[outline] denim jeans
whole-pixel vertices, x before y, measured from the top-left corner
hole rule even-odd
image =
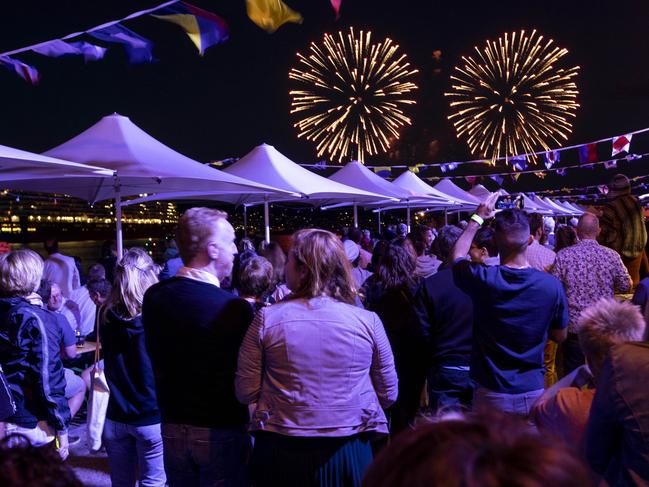
[[[496,392],[482,387],[475,388],[474,399],[474,409],[477,410],[488,408],[523,417],[528,418],[533,405],[545,390],[542,389],[523,393],[513,394]]]
[[[170,487],[235,487],[247,485],[248,479],[247,461],[250,451],[250,439],[244,427],[234,428],[214,429],[182,424],[162,423],[162,434],[164,446],[164,461]]]
[[[112,487],[133,487],[138,479],[140,487],[164,487],[166,480],[163,458],[163,451],[160,424],[144,426],[134,426],[106,419],[102,438],[108,455]],[[136,477],[139,471],[139,478]]]
[[[469,376],[469,367],[462,368],[458,367],[449,368],[449,367],[438,366],[430,369],[428,376],[428,390],[430,407],[433,412],[441,410],[447,412],[461,410],[471,406],[473,393],[473,384]]]

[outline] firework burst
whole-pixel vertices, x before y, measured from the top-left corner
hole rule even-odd
[[[550,149],[550,145],[560,145],[572,130],[572,121],[579,106],[577,102],[578,91],[574,80],[580,67],[564,68],[555,65],[568,51],[555,45],[552,40],[546,40],[534,30],[528,36],[524,31],[505,35],[492,42],[488,41],[482,49],[475,47],[476,57],[462,57],[463,65],[455,67],[454,73],[451,77],[451,91],[444,94],[451,99],[450,105],[454,112],[449,118],[454,124],[458,137],[465,139],[474,154],[490,159],[493,164],[500,158]]]
[[[289,78],[299,83],[301,89],[290,91],[292,112],[301,118],[294,125],[298,130],[298,136],[314,142],[319,157],[325,154],[339,162],[346,158],[355,158],[364,163],[365,157],[387,151],[390,145],[390,139],[399,139],[399,128],[412,123],[403,108],[416,103],[407,95],[418,87],[410,80],[418,70],[411,69],[405,54],[399,54],[399,46],[388,39],[378,43],[372,43],[371,32],[355,33],[351,27],[348,33],[339,32],[336,37],[326,34],[321,44],[311,43],[307,56],[298,53],[298,66],[290,70]]]

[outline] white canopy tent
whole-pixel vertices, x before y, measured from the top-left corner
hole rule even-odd
[[[46,152],[47,156],[63,158],[84,164],[90,164],[111,170],[111,175],[83,176],[70,176],[48,179],[37,179],[23,185],[20,189],[31,191],[55,192],[78,197],[91,203],[107,199],[115,199],[118,256],[122,254],[121,207],[121,197],[146,193],[192,189],[235,194],[260,192],[266,194],[277,190],[217,170],[188,158],[156,140],[134,124],[126,117],[114,114],[103,118],[94,125],[70,140]]]
[[[225,170],[225,173],[247,179],[268,187],[276,188],[284,192],[280,194],[251,194],[244,197],[240,195],[225,195],[199,191],[189,191],[156,195],[129,201],[124,204],[130,204],[162,199],[215,200],[241,204],[248,206],[264,203],[265,235],[266,242],[270,242],[269,213],[269,203],[281,201],[296,201],[317,205],[343,201],[351,203],[359,203],[389,199],[393,199],[392,197],[341,184],[318,175],[298,165],[276,150],[273,146],[262,144],[254,149]]]
[[[476,207],[481,201],[480,199],[456,185],[449,179],[442,179],[433,187],[437,190],[446,195],[450,198],[455,200],[472,209]]]
[[[357,161],[351,161],[331,176],[329,178],[330,180],[375,193],[384,195],[383,201],[371,203],[374,205],[380,205],[389,204],[397,200],[402,204],[418,204],[432,206],[442,204],[448,204],[448,201],[436,196],[425,194],[416,195],[412,191],[403,188],[388,181],[377,175],[371,170]],[[344,202],[336,205],[332,205],[327,208],[353,205],[354,209],[354,224],[358,227],[357,214],[357,203]],[[393,201],[385,201],[390,197]]]
[[[555,215],[558,216],[570,216],[574,214],[574,212],[570,211],[556,203],[554,201],[547,197],[541,199],[546,203],[546,205],[554,209],[555,211]]]

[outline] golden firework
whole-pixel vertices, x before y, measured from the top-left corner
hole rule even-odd
[[[550,145],[559,146],[572,130],[572,121],[579,106],[577,102],[578,91],[574,79],[580,67],[565,68],[557,67],[557,63],[568,51],[555,45],[552,39],[546,41],[534,29],[529,36],[523,31],[505,35],[492,42],[488,40],[482,49],[475,47],[476,58],[462,56],[463,65],[455,67],[454,73],[451,77],[451,92],[444,94],[452,99],[450,105],[455,112],[448,117],[454,124],[458,137],[465,139],[474,154],[490,159],[493,164],[499,159],[550,149]]]
[[[371,32],[361,32],[357,35],[351,27],[348,33],[338,32],[336,37],[326,33],[321,44],[311,43],[307,56],[298,53],[298,67],[289,70],[289,78],[301,84],[301,89],[290,91],[291,101],[291,113],[296,113],[302,118],[293,125],[298,128],[298,136],[315,142],[318,156],[325,154],[339,162],[346,158],[356,158],[363,163],[366,156],[385,152],[390,146],[389,138],[398,139],[400,128],[411,123],[403,108],[416,102],[406,96],[418,87],[411,80],[417,70],[411,69],[405,54],[399,53],[399,47],[388,38],[378,44],[372,43]]]

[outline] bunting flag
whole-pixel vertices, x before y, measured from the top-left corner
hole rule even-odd
[[[420,171],[418,166],[417,165],[415,166],[409,166],[408,169],[411,172],[415,174],[418,174],[419,172]]]
[[[542,171],[536,171],[538,172],[534,172],[534,175],[541,179],[544,179],[546,175],[546,173]]]
[[[317,170],[324,170],[326,167],[326,161],[324,160],[320,161],[317,162],[317,163],[313,165],[313,168]]]
[[[444,164],[440,165],[440,168],[443,173],[445,173],[449,171],[451,171],[457,168],[458,164],[456,163],[446,163],[448,164]]]
[[[609,190],[608,186],[606,185],[598,185],[597,188],[601,194],[605,194],[604,195],[608,194]]]
[[[632,138],[632,134],[628,134],[619,136],[612,138],[612,157],[622,152],[629,152],[631,140]]]
[[[520,176],[520,173],[514,173],[510,174],[511,177],[514,182],[518,182],[517,181]]]
[[[554,165],[560,161],[560,152],[555,150],[556,151],[549,151],[544,154],[545,164],[546,169],[551,169]]]
[[[293,10],[280,0],[246,0],[246,5],[247,13],[251,21],[264,30],[272,34],[285,23],[289,22],[298,23],[302,23],[303,19],[300,13]]]
[[[331,2],[331,4],[336,15],[335,19],[338,20],[340,17],[340,10],[342,2],[342,0],[330,0]]]
[[[4,67],[17,74],[22,78],[33,85],[37,85],[40,80],[40,74],[35,68],[9,56],[0,56],[0,62]]]
[[[500,187],[501,187],[504,179],[503,176],[499,175],[493,175],[489,177],[491,179]]]
[[[557,169],[556,173],[561,176],[565,176],[567,173],[567,169],[565,168],[561,168]]]
[[[586,163],[592,162],[596,162],[598,158],[597,153],[597,146],[594,142],[590,144],[586,144],[579,147],[579,160],[581,164]]]
[[[85,61],[96,61],[103,58],[107,49],[87,42],[82,41],[67,43],[60,39],[56,39],[33,48],[33,51],[45,56],[58,58],[62,56],[73,55],[83,56]]]
[[[524,156],[519,156],[511,157],[510,159],[510,163],[511,163],[514,170],[522,171],[527,169],[528,165],[526,156],[522,155]]]
[[[617,168],[617,161],[615,160],[612,160],[604,162],[604,165],[605,169],[613,169]]]
[[[387,178],[391,176],[391,166],[374,166],[372,169],[375,173],[376,174],[384,178]]]
[[[87,32],[88,34],[102,41],[122,44],[126,51],[130,64],[140,64],[153,61],[153,57],[152,53],[153,43],[147,39],[119,24],[115,24],[96,30]]]
[[[229,30],[225,21],[218,16],[212,13],[187,3],[183,2],[179,2],[159,10],[152,16],[162,20],[174,23],[180,26],[187,34],[202,56],[209,47],[225,42],[229,37]]]

